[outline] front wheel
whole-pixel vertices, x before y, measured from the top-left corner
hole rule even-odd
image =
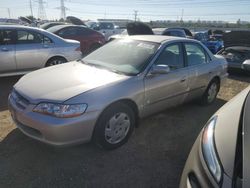
[[[125,104],[121,103],[116,103],[107,108],[103,113],[99,119],[96,125],[93,137],[94,142],[99,146],[105,149],[110,149],[108,150],[114,149],[121,146],[122,145],[127,142],[128,139],[133,131],[135,124],[135,115],[133,111],[130,107]]]
[[[46,64],[46,67],[56,65],[63,64],[61,63],[66,63],[67,61],[65,58],[61,57],[55,57],[53,58],[52,58],[49,60],[48,61]]]
[[[207,88],[202,97],[202,104],[207,105],[212,104],[215,100],[219,91],[220,88],[219,81],[215,80],[212,80],[209,84]]]

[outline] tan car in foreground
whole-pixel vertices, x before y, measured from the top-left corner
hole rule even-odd
[[[88,55],[81,60],[40,70],[27,74],[18,81],[9,97],[9,103],[11,114],[18,128],[25,134],[33,138],[52,145],[66,145],[93,140],[99,145],[107,149],[113,149],[120,146],[126,142],[131,134],[138,119],[193,99],[198,98],[205,104],[209,104],[214,101],[222,83],[227,75],[227,64],[224,58],[212,55],[207,48],[197,41],[189,39],[164,36],[151,36],[133,36],[115,40]]]

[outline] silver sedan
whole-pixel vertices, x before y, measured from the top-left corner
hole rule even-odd
[[[126,142],[134,129],[138,119],[193,99],[198,98],[204,104],[210,104],[215,100],[220,87],[227,75],[227,63],[223,57],[216,57],[205,47],[200,42],[190,39],[149,35],[147,36],[133,36],[115,40],[111,42],[78,61],[62,65],[42,69],[26,75],[18,81],[9,97],[9,103],[11,114],[18,128],[25,134],[33,138],[52,145],[66,145],[93,140],[98,145],[108,149],[117,148]]]
[[[81,58],[80,43],[76,41],[63,39],[55,35],[44,30],[30,27],[22,26],[16,26],[2,25],[0,28],[0,77],[5,76],[17,75],[24,74],[31,71],[48,66],[64,63],[68,61],[72,61]]]

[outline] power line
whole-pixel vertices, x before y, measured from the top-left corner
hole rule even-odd
[[[134,10],[134,21],[136,22],[137,21],[138,11],[139,10]]]
[[[66,9],[67,9],[64,5],[64,0],[60,0],[61,6],[60,5],[61,14],[61,18],[65,20],[66,18]]]
[[[32,1],[30,0],[29,4],[30,6],[31,16],[34,17],[33,12],[32,5]]]
[[[46,2],[42,0],[38,0],[38,18],[42,20],[46,20],[47,19],[45,10],[44,6],[44,2],[45,4]]]
[[[7,8],[8,12],[9,18],[11,18],[10,13],[10,8]]]

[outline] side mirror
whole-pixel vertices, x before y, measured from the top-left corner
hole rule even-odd
[[[248,59],[244,61],[242,65],[242,68],[245,70],[250,71],[250,59]]]
[[[166,74],[170,72],[170,67],[167,65],[153,65],[149,73],[152,75],[162,74]]]

